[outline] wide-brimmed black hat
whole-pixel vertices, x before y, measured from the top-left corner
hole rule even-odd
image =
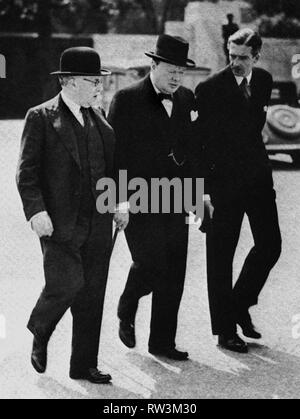
[[[171,64],[183,67],[194,67],[196,66],[195,62],[188,58],[189,47],[189,43],[180,37],[175,37],[168,35],[163,34],[159,36],[157,43],[155,52],[150,52],[144,53],[149,57]]]
[[[111,74],[109,70],[101,68],[101,60],[100,56],[97,51],[92,48],[88,47],[74,47],[66,50],[62,53],[60,60],[60,70],[55,72],[50,73],[53,75],[78,76],[107,76]]]

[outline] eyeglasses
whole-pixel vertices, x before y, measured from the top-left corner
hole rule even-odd
[[[95,87],[99,87],[97,86],[102,85],[102,79],[91,80],[86,78],[83,78],[83,80],[87,81],[93,84],[94,86]]]

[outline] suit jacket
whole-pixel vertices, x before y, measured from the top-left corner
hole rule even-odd
[[[128,180],[136,177],[140,177],[149,181],[153,178],[169,177],[168,178],[185,176],[188,171],[188,159],[191,134],[191,112],[194,108],[194,94],[188,89],[180,87],[174,96],[173,112],[176,111],[175,130],[169,131],[170,119],[156,93],[149,76],[131,86],[118,92],[113,99],[110,109],[108,119],[115,131],[117,141],[116,143],[115,164],[116,170],[128,170]],[[187,162],[181,167],[177,166],[172,158],[168,157],[171,148],[178,162],[182,162],[184,158]]]
[[[55,240],[68,240],[72,237],[72,233],[77,221],[80,202],[81,186],[81,172],[80,161],[76,137],[69,119],[65,116],[68,111],[60,95],[28,111],[21,141],[21,148],[16,177],[19,191],[27,220],[41,211],[48,211],[54,226],[54,233],[52,237]],[[113,131],[100,112],[94,110],[94,118],[102,137],[99,136],[99,142],[103,141],[106,166],[106,176],[112,176],[114,145],[115,141]],[[96,200],[100,192],[96,192],[96,185],[101,171],[97,157],[101,150],[98,143],[90,145],[92,158],[91,167],[91,183],[94,196]],[[95,219],[100,221],[98,213]]]
[[[198,148],[198,156],[203,152],[206,169],[206,189],[208,193],[220,195],[229,193],[247,187],[254,187],[273,186],[271,167],[262,138],[262,130],[266,121],[266,108],[269,102],[272,88],[272,77],[266,70],[254,68],[251,83],[251,98],[248,102],[244,97],[229,66],[201,84],[196,88],[196,107],[199,112],[199,118],[197,122],[197,143],[195,147]]]

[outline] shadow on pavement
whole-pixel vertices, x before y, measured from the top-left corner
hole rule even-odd
[[[62,399],[131,399],[136,398],[136,395],[131,393],[112,384],[106,385],[100,385],[92,384],[86,381],[74,381],[68,380],[68,385],[63,385],[60,380],[50,377],[43,376],[38,379],[37,385],[44,395],[46,399],[53,399],[57,398]]]
[[[244,366],[236,373],[231,373],[227,371],[221,371],[194,360],[187,361],[182,363],[162,360],[146,357],[136,353],[127,354],[128,359],[146,374],[150,375],[155,382],[155,390],[151,393],[151,398],[166,399],[172,398],[185,399],[290,399],[298,399],[300,395],[300,358],[280,352],[275,351],[263,346],[255,344],[250,344],[250,353],[246,355],[235,354],[227,351],[221,351],[228,359],[233,358]]]

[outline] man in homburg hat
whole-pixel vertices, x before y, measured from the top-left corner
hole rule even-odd
[[[34,337],[31,361],[33,366],[38,373],[44,373],[47,365],[47,345],[56,325],[70,307],[73,318],[72,353],[70,367],[70,378],[75,379],[83,379],[99,384],[111,382],[110,375],[103,374],[97,369],[100,332],[111,246],[112,228],[112,215],[108,213],[99,213],[96,209],[96,200],[99,194],[96,188],[96,182],[100,179],[111,175],[112,171],[115,138],[112,129],[103,117],[101,112],[92,107],[97,101],[100,90],[102,77],[111,74],[108,70],[102,69],[100,57],[93,48],[79,47],[65,50],[61,57],[60,70],[52,74],[58,76],[62,89],[59,95],[51,100],[30,110],[27,115],[21,142],[21,148],[17,172],[17,185],[22,199],[26,217],[31,223],[32,228],[39,236],[43,255],[45,279],[46,285],[31,315],[28,326]],[[126,217],[116,214],[117,226],[122,229],[126,224]]]
[[[181,86],[187,67],[194,67],[195,63],[188,58],[189,44],[181,38],[163,35],[158,38],[155,52],[145,53],[152,59],[150,75],[141,81],[117,93],[113,99],[108,118],[115,131],[116,137],[116,169],[126,170],[129,181],[134,178],[143,178],[151,191],[150,179],[170,179],[183,177],[187,168],[187,154],[191,123],[191,113],[194,103],[194,97],[191,91]],[[152,305],[151,328],[149,342],[149,352],[154,355],[163,356],[177,360],[187,360],[188,353],[177,350],[175,342],[177,326],[177,318],[184,285],[186,266],[188,235],[185,212],[177,213],[171,210],[168,214],[160,210],[156,213],[151,213],[150,207],[147,213],[131,213],[126,235],[133,262],[128,277],[124,292],[119,302],[118,313],[120,321],[119,337],[128,348],[135,347],[135,319],[139,301],[142,296],[152,293]]]
[[[219,336],[219,344],[222,348],[245,354],[248,350],[247,344],[237,335],[237,324],[241,327],[244,336],[253,339],[260,339],[261,335],[253,325],[249,309],[258,303],[258,299],[271,270],[278,260],[281,252],[281,240],[276,201],[276,194],[273,188],[272,170],[262,138],[262,132],[266,119],[266,113],[272,90],[272,75],[256,66],[260,56],[262,41],[259,35],[252,30],[246,28],[237,32],[229,38],[229,47],[230,65],[198,86],[196,90],[196,103],[199,114],[197,143],[203,143],[205,161],[207,165],[206,188],[211,198],[211,204],[207,200],[208,214],[212,215],[211,223],[206,223],[207,237],[207,267],[210,308],[213,334]],[[247,214],[253,236],[254,244],[247,257],[237,281],[233,287],[233,262],[243,220]]]

